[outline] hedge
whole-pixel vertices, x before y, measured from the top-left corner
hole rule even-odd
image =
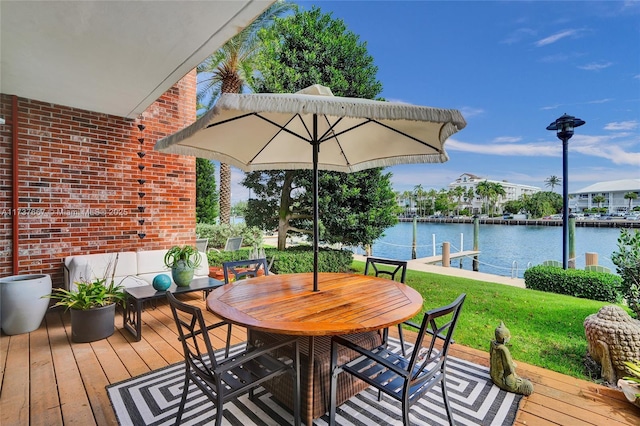
[[[622,301],[622,296],[620,292],[622,281],[620,276],[610,273],[569,269],[565,270],[559,267],[538,265],[527,269],[524,273],[525,284],[526,288],[543,291],[574,296],[582,298],[613,303],[618,303]]]
[[[273,259],[273,263],[271,267],[271,271],[277,274],[300,273],[309,272],[313,272],[313,248],[308,246],[298,246],[288,248],[282,252],[274,248],[266,248],[265,253],[268,263]],[[353,259],[353,253],[346,250],[339,250],[324,248],[320,248],[318,256],[318,272],[350,272]],[[207,254],[210,266],[222,266],[222,263],[227,261],[249,259],[252,249],[244,248],[237,251],[230,252],[220,251],[222,252],[209,251]]]

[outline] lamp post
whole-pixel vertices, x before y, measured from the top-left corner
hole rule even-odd
[[[565,113],[549,125],[546,129],[557,131],[557,136],[563,143],[563,178],[562,182],[563,186],[563,269],[567,270],[568,266],[569,231],[568,224],[569,213],[568,196],[568,142],[574,133],[574,128],[585,124],[584,120],[568,115]]]

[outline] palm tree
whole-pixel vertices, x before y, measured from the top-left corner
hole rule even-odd
[[[496,206],[500,199],[506,195],[504,188],[501,184],[497,182],[492,182],[490,188],[489,198],[491,201],[492,209],[492,213],[495,214]]]
[[[561,185],[562,179],[554,175],[553,175],[544,180],[546,187],[551,187],[551,191],[553,191],[555,186]]]
[[[625,199],[629,200],[628,211],[631,212],[631,207],[632,201],[638,198],[638,194],[635,192],[628,192],[624,194],[624,199]]]
[[[462,204],[462,200],[466,192],[464,187],[462,186],[457,186],[452,189],[453,196],[454,195],[457,199],[456,211],[456,215],[460,215],[460,208]]]
[[[464,197],[470,212],[475,213],[473,210],[473,200],[475,196],[474,188],[472,187],[468,187],[465,193]]]
[[[593,203],[594,202],[597,203],[599,209],[601,208],[601,204],[606,201],[606,198],[602,195],[597,195],[592,198]]]
[[[198,75],[203,77],[199,83],[202,85],[197,94],[197,102],[201,103],[206,100],[207,110],[213,106],[221,93],[241,93],[243,89],[251,87],[253,73],[256,68],[256,54],[260,46],[257,35],[259,30],[272,24],[276,18],[289,11],[298,9],[296,5],[282,1],[276,1],[255,20],[232,38],[217,51],[197,67]],[[220,195],[219,199],[220,207],[220,223],[230,224],[231,202],[231,170],[228,164],[220,163]]]
[[[415,198],[416,201],[417,211],[418,216],[423,216],[424,214],[424,204],[423,200],[425,193],[425,192],[421,184],[417,184],[419,185],[414,186],[413,194]]]
[[[476,186],[476,191],[475,189],[476,194],[482,198],[483,200],[483,206],[486,205],[487,213],[488,215],[489,211],[489,197],[491,188],[491,184],[486,180],[485,181],[479,182]],[[482,207],[481,209],[481,214],[482,212]]]
[[[430,214],[435,214],[435,204],[437,196],[437,191],[433,188],[428,191],[427,192],[427,198],[430,200],[431,204]]]

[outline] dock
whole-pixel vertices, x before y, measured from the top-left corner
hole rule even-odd
[[[467,250],[467,251],[454,252],[449,254],[450,260],[463,257],[469,257],[479,255],[480,251]],[[415,262],[419,262],[427,264],[434,264],[442,262],[442,255],[435,255],[437,256],[432,256],[420,258],[414,260]]]

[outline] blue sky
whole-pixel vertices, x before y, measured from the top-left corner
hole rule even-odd
[[[463,173],[471,173],[489,179],[545,187],[544,180],[552,175],[562,177],[562,143],[546,126],[565,113],[584,119],[587,124],[578,128],[569,143],[569,191],[573,192],[596,182],[640,177],[640,1],[573,2],[563,1],[317,1],[297,3],[308,9],[315,5],[345,22],[348,29],[360,37],[374,59],[383,88],[381,96],[390,101],[460,110],[467,121],[467,127],[450,138],[445,145],[450,160],[442,164],[406,165],[390,167],[394,189],[398,191],[410,190],[420,183],[425,188],[443,189]],[[232,203],[248,198],[249,190],[239,185],[243,172],[233,169]]]

